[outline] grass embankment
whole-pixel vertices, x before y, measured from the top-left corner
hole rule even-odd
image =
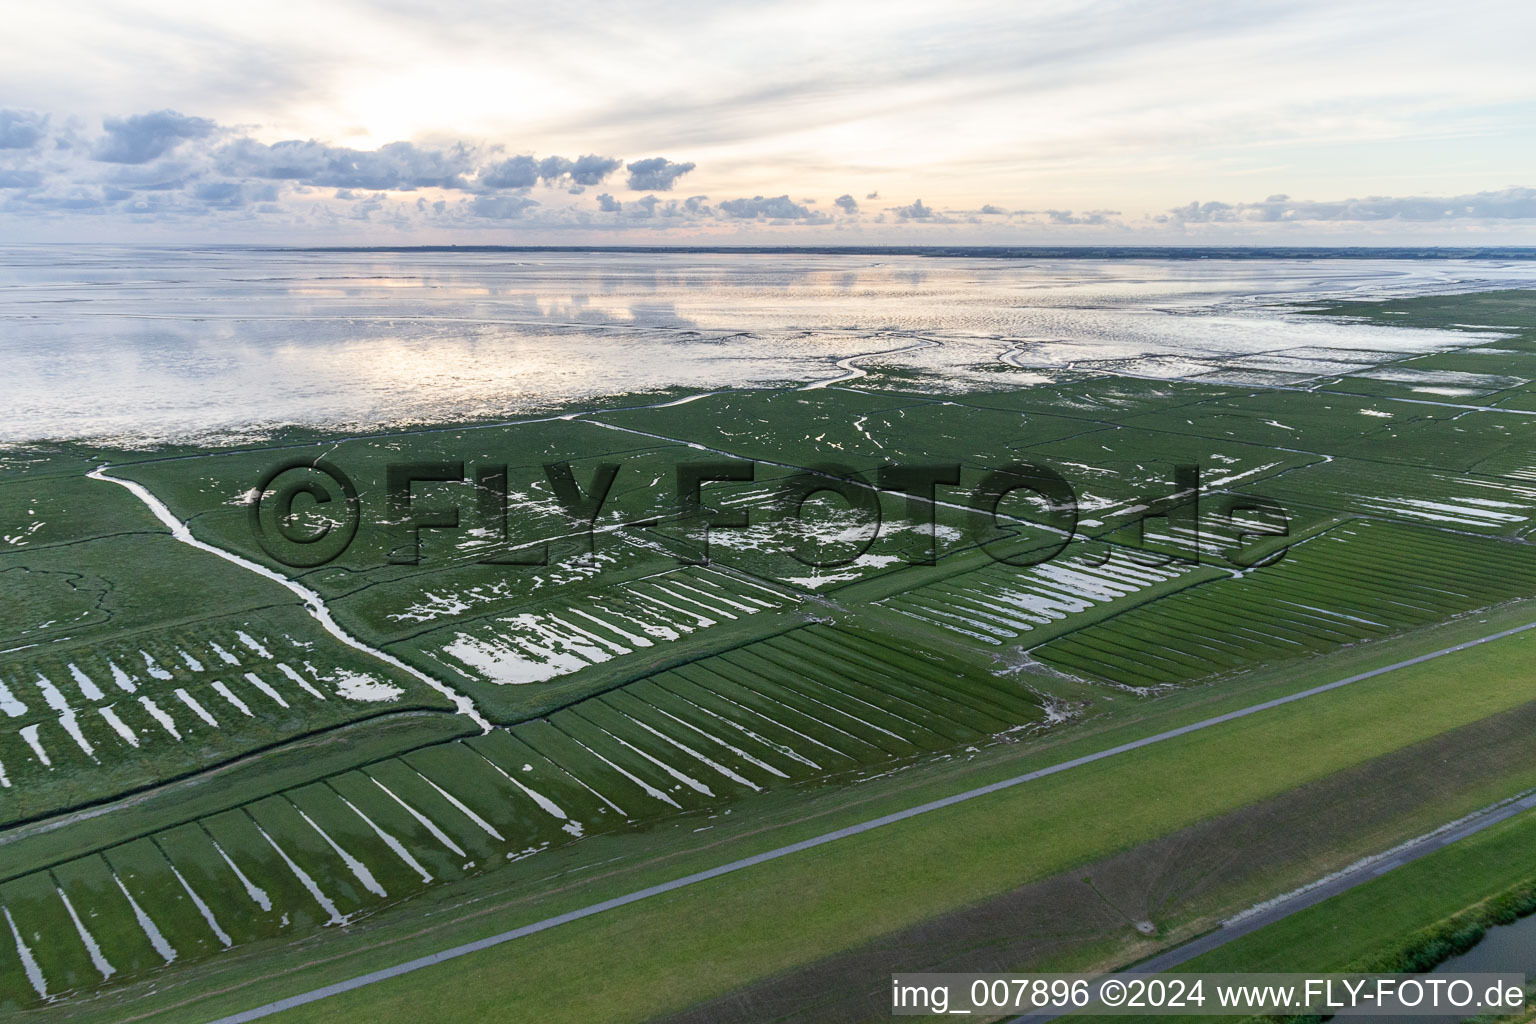
[[[1508,924],[1536,909],[1536,864],[1530,853],[1536,846],[1536,813],[1524,813],[1241,938],[1186,963],[1181,972],[1402,972],[1425,971],[1475,945],[1489,926]],[[1527,1020],[1530,1013],[1492,1019]],[[1526,965],[1510,964],[1508,970],[1519,973]],[[1209,1018],[1170,1018],[1193,1021]]]
[[[1181,971],[1424,971],[1472,946],[1487,926],[1508,923],[1536,909],[1536,812],[1527,812],[1484,830],[1421,859],[1250,934],[1188,962]]]

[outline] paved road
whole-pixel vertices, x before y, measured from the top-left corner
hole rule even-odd
[[[1486,810],[1457,822],[1454,826],[1429,834],[1397,848],[1381,858],[1331,877],[1320,885],[1294,892],[1261,911],[1227,923],[1218,929],[1110,975],[1105,975],[1100,981],[1169,971],[1201,955],[1410,863],[1519,814],[1536,808],[1536,793]],[[1033,1013],[1014,1018],[1007,1024],[1043,1024],[1067,1015],[1070,1011],[1063,1007],[1060,1011]]]
[[[1536,622],[1491,634],[1353,676],[1203,720],[863,822],[623,895],[488,937],[276,1001],[219,1019],[212,1024],[242,1024],[475,952],[666,893],[983,796],[1324,693],[1380,675],[1536,628]]]

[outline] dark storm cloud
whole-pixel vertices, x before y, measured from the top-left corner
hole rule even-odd
[[[718,203],[718,209],[727,217],[737,219],[755,219],[759,218],[797,220],[811,219],[817,216],[805,206],[794,203],[787,194],[776,197],[767,198],[760,196],[727,200]]]
[[[166,154],[187,140],[205,138],[213,133],[217,126],[209,119],[186,116],[170,110],[163,110],[124,118],[110,118],[103,121],[106,137],[99,141],[92,154],[96,161],[124,164],[143,164]]]
[[[1260,202],[1230,204],[1221,202],[1191,202],[1154,219],[1163,223],[1219,223],[1248,222],[1271,223],[1319,221],[1350,222],[1398,221],[1425,222],[1466,219],[1519,220],[1536,218],[1536,188],[1510,188],[1451,197],[1372,197],[1334,201],[1292,200],[1287,194],[1272,195]]]
[[[845,212],[851,214],[857,213],[859,208],[856,200],[849,194],[845,194],[834,200],[834,205],[841,209]]]
[[[475,167],[475,152],[462,144],[443,149],[421,147],[409,142],[393,142],[372,151],[323,144],[313,140],[287,140],[268,145],[244,137],[222,148],[217,155],[218,171],[229,176],[296,181],[306,185],[329,188],[354,188],[374,190],[410,190],[426,187],[467,189],[466,175]]]
[[[36,145],[45,135],[49,119],[46,115],[30,111],[7,109],[0,109],[0,149],[29,149]]]
[[[696,165],[692,162],[675,163],[664,157],[654,157],[628,163],[626,167],[629,173],[626,187],[635,191],[670,191],[676,179],[694,169]]]

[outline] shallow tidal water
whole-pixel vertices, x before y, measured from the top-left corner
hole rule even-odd
[[[246,439],[288,425],[347,430],[525,415],[623,395],[832,381],[856,376],[861,362],[916,372],[918,388],[1026,386],[1086,367],[1163,377],[1204,374],[1210,356],[1247,358],[1262,372],[1284,371],[1294,349],[1316,364],[1331,351],[1409,352],[1468,342],[1462,334],[1329,321],[1287,313],[1296,302],[1536,286],[1536,263],[1490,259],[998,259],[876,255],[562,252],[375,252],[38,246],[0,248],[0,351],[8,383],[0,393],[0,442],[85,438],[133,446]]]

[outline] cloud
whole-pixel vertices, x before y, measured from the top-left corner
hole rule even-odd
[[[26,111],[0,110],[0,185],[0,213],[14,217],[52,218],[68,214],[112,214],[126,221],[242,223],[260,231],[263,222],[292,229],[331,229],[350,221],[367,221],[381,231],[422,227],[486,229],[518,220],[532,229],[621,228],[649,223],[661,228],[715,219],[717,215],[701,195],[682,200],[647,193],[623,203],[604,191],[597,210],[611,215],[598,222],[590,208],[578,209],[571,199],[625,169],[623,159],[591,152],[577,157],[508,155],[503,145],[396,141],[368,150],[310,138],[266,143],[207,119],[163,110],[106,120],[99,135],[82,137],[80,124]],[[633,162],[628,179],[633,184],[649,181],[667,189],[696,166],[658,157]],[[568,193],[540,203],[525,193],[540,184]],[[430,189],[427,196],[403,199],[398,193]]]
[[[493,165],[482,172],[479,178],[479,183],[490,188],[503,189],[528,188],[536,184],[540,176],[539,162],[529,155],[519,155]]]
[[[236,182],[218,181],[198,184],[191,189],[192,198],[213,208],[222,209],[237,209],[253,203],[262,202],[271,202],[277,200],[277,191],[274,185],[255,186]]]
[[[547,181],[555,181],[567,174],[572,169],[572,161],[560,156],[549,156],[538,162],[538,176]]]
[[[859,208],[856,200],[849,194],[845,194],[834,200],[834,205],[848,214],[853,214],[857,213]]]
[[[369,150],[303,137],[268,143],[212,120],[165,109],[104,120],[94,138],[79,123],[25,110],[0,109],[0,213],[19,217],[109,213],[134,221],[230,223],[229,213],[258,231],[262,221],[290,228],[333,228],[347,221],[367,221],[381,229],[422,227],[491,229],[497,222],[521,221],[532,228],[609,228],[652,223],[658,228],[714,220],[721,215],[700,196],[669,200],[662,194],[697,165],[661,157],[632,161],[626,181],[631,187],[646,186],[640,197],[622,203],[604,191],[594,211],[572,205],[574,197],[626,170],[624,159],[590,152],[573,158],[557,155],[507,155],[507,147],[490,141],[472,144],[396,141]],[[547,199],[548,206],[528,197],[527,190],[542,184],[568,194]],[[430,189],[421,202],[390,194]]]
[[[73,194],[66,196],[44,196],[29,198],[28,203],[47,209],[70,212],[97,212],[111,204],[98,195],[82,194]]]
[[[29,170],[0,168],[0,189],[36,188],[42,184],[43,178],[40,172]]]
[[[466,178],[476,163],[474,150],[461,144],[442,149],[424,148],[410,142],[393,142],[371,151],[328,145],[312,140],[289,140],[267,145],[244,137],[222,148],[217,155],[217,168],[226,175],[293,181],[316,187],[407,191],[425,187],[468,189]]]
[[[232,210],[255,203],[276,203],[278,192],[273,184],[251,184],[238,181],[206,181],[192,188],[192,198],[220,209]]]
[[[1199,201],[1193,201],[1187,205],[1171,209],[1166,215],[1161,215],[1155,218],[1159,222],[1204,223],[1236,220],[1238,207],[1223,202],[1215,201],[1203,203]]]
[[[704,195],[697,195],[689,197],[680,204],[675,200],[669,200],[660,216],[671,218],[680,218],[688,220],[694,220],[715,217],[715,212],[705,201],[708,197]]]
[[[45,135],[49,119],[47,115],[22,110],[0,109],[0,149],[29,149],[36,145]]]
[[[1069,210],[1044,210],[1043,212],[1052,224],[1063,225],[1102,225],[1111,223],[1111,218],[1120,216],[1120,211],[1112,210],[1105,210],[1087,211],[1081,214],[1076,214]]]
[[[654,157],[627,163],[626,168],[629,172],[627,187],[635,191],[666,191],[671,190],[676,179],[694,169],[696,165],[692,162],[676,163],[662,157]]]
[[[99,141],[92,155],[96,161],[124,164],[143,164],[166,154],[187,140],[207,137],[216,131],[217,125],[209,119],[186,116],[171,110],[160,111],[123,118],[108,118],[102,122],[107,137]]]
[[[991,204],[985,204],[977,211],[983,215],[1005,215],[1007,211]]]
[[[865,195],[866,200],[876,200],[880,199],[878,191],[873,191]]]
[[[766,218],[771,219],[800,220],[812,219],[817,216],[805,206],[792,202],[787,194],[776,197],[768,198],[759,195],[750,199],[742,198],[723,201],[718,204],[718,209],[729,218],[742,219]]]
[[[137,165],[121,165],[114,168],[106,177],[107,183],[129,189],[153,191],[164,191],[182,188],[206,170],[205,163],[176,159],[168,159]]]
[[[907,205],[887,208],[888,212],[893,213],[898,222],[916,221],[925,224],[955,224],[961,222],[960,218],[948,214],[965,211],[954,211],[942,212],[927,205],[920,198]],[[875,222],[883,224],[884,213]],[[970,219],[972,223],[977,223],[973,215]]]
[[[574,184],[573,193],[578,195],[581,188],[599,184],[622,165],[621,159],[588,154],[573,160],[558,156],[549,156],[540,160],[528,155],[516,156],[493,165],[481,173],[479,184],[492,188],[529,188],[541,181],[552,185],[566,178]]]
[[[196,186],[193,190],[193,196],[198,200],[211,203],[228,203],[232,201],[238,201],[242,193],[242,187],[240,183],[225,182],[211,182]]]
[[[1267,223],[1332,221],[1337,222],[1366,222],[1389,221],[1428,222],[1454,220],[1522,220],[1536,218],[1536,188],[1509,188],[1448,197],[1396,197],[1380,196],[1334,201],[1293,200],[1285,194],[1272,195],[1261,202],[1235,203],[1195,201],[1153,218],[1160,223],[1223,223],[1250,222]]]
[[[664,201],[652,193],[639,198],[621,202],[608,193],[602,193],[596,199],[599,212],[624,215],[617,220],[604,222],[611,226],[624,226],[630,222],[667,220],[675,222],[694,223],[715,218],[715,211],[704,201],[709,197],[702,195],[690,196],[686,200],[668,199]],[[670,226],[657,223],[656,227]]]
[[[620,168],[623,162],[620,158],[602,156],[595,154],[588,154],[571,161],[555,157],[547,158],[541,166],[541,176],[551,180],[558,178],[561,174],[568,175],[577,186],[594,186],[602,183],[607,177]],[[561,172],[555,175],[550,173],[557,165]],[[556,165],[551,161],[560,161]]]
[[[505,195],[478,195],[471,201],[470,209],[474,216],[489,219],[505,220],[520,218],[527,209],[541,205],[536,201],[525,197]]]

